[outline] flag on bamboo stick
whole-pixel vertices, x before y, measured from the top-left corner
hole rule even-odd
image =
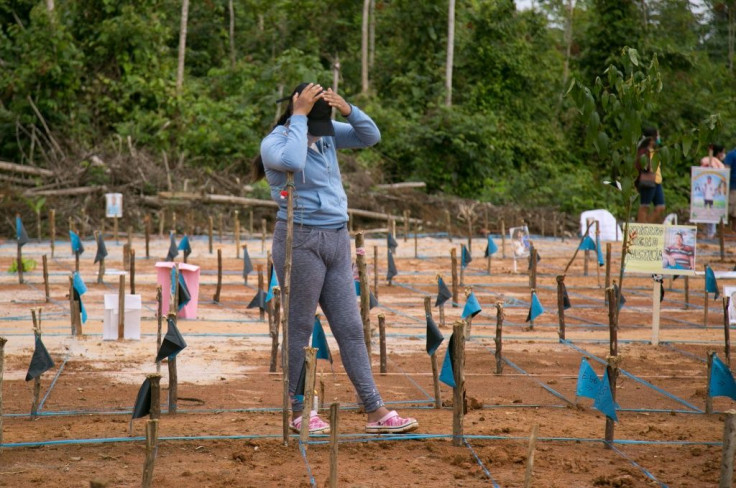
[[[272,267],[272,271],[267,293],[265,298],[265,302],[269,302],[273,297],[273,288],[279,285],[278,278],[276,272],[275,267]]]
[[[254,270],[247,248],[244,247],[243,250],[244,268],[243,266],[243,278],[247,280],[247,276]]]
[[[426,350],[429,355],[432,355],[437,349],[444,339],[443,335],[434,321],[431,314],[426,314]]]
[[[484,257],[489,257],[497,252],[498,250],[497,246],[492,238],[490,234],[489,234],[487,238],[487,246],[485,250]]]
[[[294,394],[294,398],[297,402],[302,403],[304,402],[305,398],[306,374],[306,361],[302,362],[302,366],[298,380],[296,385],[296,389]]]
[[[54,363],[43,343],[40,337],[38,335],[35,339],[35,347],[27,373],[24,381],[29,381],[38,377],[46,371],[54,367]]]
[[[316,315],[313,329],[311,347],[317,349],[316,358],[328,360],[332,364],[333,362],[326,336],[318,315]]]
[[[711,370],[711,374],[709,380],[709,389],[708,393],[710,397],[723,396],[727,396],[736,401],[736,382],[729,368],[719,359],[717,355],[714,355],[713,358]]]
[[[714,299],[716,300],[719,298],[720,294],[719,288],[716,279],[715,275],[713,271],[708,264],[705,267],[705,284],[706,292],[708,293],[715,292]]]
[[[461,318],[464,319],[475,317],[482,310],[480,305],[478,301],[473,292],[471,292],[467,297],[465,306],[464,307]]]
[[[70,230],[69,230],[72,253],[76,255],[80,255],[84,252],[84,248],[80,238],[75,232]]]
[[[166,358],[171,360],[180,352],[184,349],[187,345],[183,337],[177,327],[175,319],[172,317],[167,317],[167,332],[163,339],[155,361],[155,362],[159,362]]]
[[[439,380],[451,387],[456,388],[456,383],[454,378],[453,359],[454,357],[453,348],[455,340],[454,332],[450,338],[440,373]]]
[[[526,320],[528,322],[535,320],[538,316],[544,313],[544,309],[541,304],[537,297],[537,293],[532,291],[530,308]]]
[[[106,258],[108,254],[102,233],[97,234],[97,249],[94,261],[94,264],[100,262]]]
[[[398,244],[391,232],[390,231],[387,235],[387,247],[392,251],[390,252],[395,252],[398,246]]]
[[[185,234],[179,243],[178,247],[177,245],[177,250],[179,250],[183,252],[185,258],[188,258],[192,251],[190,241],[187,235]]]
[[[611,391],[611,387],[609,379],[607,370],[603,377],[599,391],[599,392],[594,401],[594,407],[603,413],[608,417],[617,422],[616,407]]]
[[[165,261],[173,261],[177,257],[179,253],[177,244],[175,238],[173,230],[170,234],[170,244],[167,255]]]
[[[393,255],[393,253],[389,250],[387,254],[388,258],[388,269],[386,277],[387,280],[390,280],[397,275],[397,271],[396,266],[394,262]]]
[[[146,378],[142,384],[138,392],[133,409],[132,415],[132,419],[142,418],[150,414],[152,397],[151,392],[151,382],[149,378]]]
[[[74,272],[73,275],[72,287],[74,296],[73,295],[74,300],[79,302],[80,306],[80,311],[82,323],[86,323],[88,316],[86,309],[83,304],[81,297],[83,294],[87,292],[87,288],[78,272]]]
[[[379,305],[379,303],[377,299],[372,292],[372,291],[369,290],[369,308],[373,310],[374,307]],[[354,280],[355,288],[356,292],[356,296],[360,297],[361,289],[359,280]]]
[[[266,306],[266,302],[265,300],[266,294],[262,289],[258,289],[256,294],[247,307],[248,309],[257,308],[262,309],[260,310],[265,310]]]
[[[16,216],[16,233],[17,243],[19,247],[21,247],[30,241],[29,237],[24,227],[20,216]]]
[[[465,245],[463,244],[461,247],[461,267],[466,269],[468,265],[471,261],[472,263],[472,258],[471,254]]]
[[[452,297],[452,294],[442,278],[438,274],[437,278],[438,282],[438,292],[436,300],[435,307],[442,305],[448,300]]]
[[[604,261],[602,250],[600,243],[600,237],[598,234],[596,237],[596,248],[598,264],[600,266],[604,266],[605,262]]]
[[[585,251],[590,250],[596,250],[597,248],[595,243],[592,238],[588,235],[586,235],[582,240],[579,245],[578,249],[581,250]]]

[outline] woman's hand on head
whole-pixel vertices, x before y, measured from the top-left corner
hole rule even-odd
[[[320,84],[309,83],[300,93],[295,93],[292,99],[293,108],[292,115],[308,115],[316,101],[324,97],[324,91]]]
[[[349,116],[353,108],[340,95],[328,88],[323,95],[324,100],[332,107],[335,108],[345,117]]]

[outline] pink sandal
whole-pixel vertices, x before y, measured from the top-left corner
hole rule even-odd
[[[326,434],[330,433],[330,425],[321,419],[316,411],[312,410],[310,413],[309,426],[309,435]],[[301,433],[301,428],[302,416],[300,416],[290,422],[290,426],[291,430],[297,433]]]
[[[410,432],[418,428],[418,423],[416,419],[412,418],[401,418],[397,412],[392,410],[385,416],[376,422],[368,422],[366,425],[366,432],[375,434],[386,433],[403,433]]]

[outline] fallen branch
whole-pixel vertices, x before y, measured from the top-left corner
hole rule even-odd
[[[4,161],[0,161],[0,170],[33,175],[40,176],[52,177],[56,174],[54,172],[49,170],[26,165],[23,165]]]
[[[81,195],[98,192],[99,191],[103,192],[107,190],[106,186],[102,185],[100,186],[89,186],[51,190],[42,190],[40,191],[28,190],[23,193],[23,196],[29,197],[42,196],[64,196]]]
[[[385,184],[381,184],[375,185],[376,189],[396,189],[419,188],[426,188],[426,182],[403,182],[401,183]]]

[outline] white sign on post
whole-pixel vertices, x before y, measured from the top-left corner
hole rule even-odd
[[[120,193],[105,193],[106,203],[106,218],[122,218],[123,214],[123,195]]]

